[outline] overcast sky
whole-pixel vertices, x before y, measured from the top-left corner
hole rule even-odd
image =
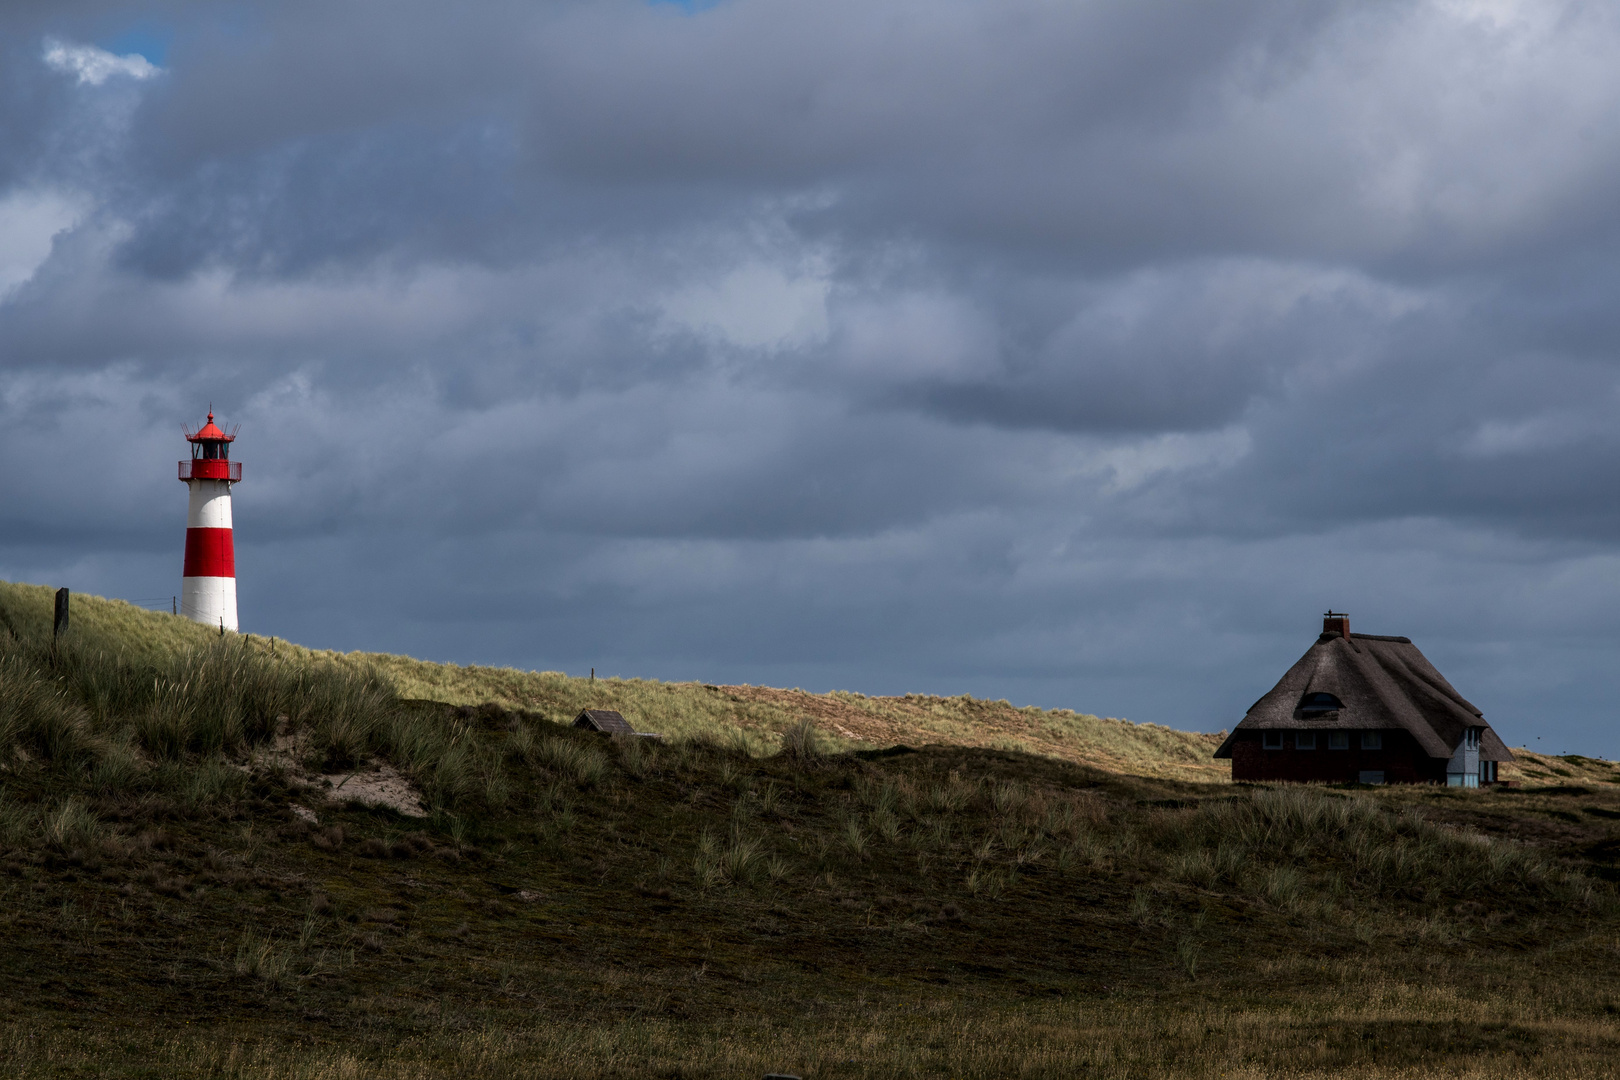
[[[0,22],[0,576],[161,604],[179,589],[186,494],[173,469],[209,406],[240,430],[235,514],[242,629],[324,646],[582,673],[994,697],[1205,730],[1230,727],[1314,640],[1324,609],[1348,610],[1355,631],[1409,635],[1512,744],[1620,757],[1620,302],[1620,9],[1611,3],[1048,0],[725,0],[711,4],[288,0],[141,4],[11,0]]]

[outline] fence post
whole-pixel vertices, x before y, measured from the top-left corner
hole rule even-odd
[[[55,611],[53,635],[53,642],[69,629],[70,604],[69,606],[70,591],[66,586],[57,590],[55,597]]]

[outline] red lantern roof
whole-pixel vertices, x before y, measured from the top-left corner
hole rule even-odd
[[[188,441],[193,443],[212,442],[233,442],[236,436],[232,434],[227,434],[214,424],[214,414],[210,411],[205,425],[195,433],[188,433],[186,437]]]

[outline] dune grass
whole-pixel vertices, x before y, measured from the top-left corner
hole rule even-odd
[[[51,631],[52,597],[48,589],[7,584],[0,588],[0,768],[36,760],[66,774],[81,775],[99,790],[167,790],[193,800],[207,795],[208,777],[280,741],[293,743],[302,759],[289,764],[323,771],[350,767],[375,756],[393,760],[439,803],[453,807],[490,790],[479,778],[490,762],[459,741],[457,724],[403,705],[387,677],[362,659],[317,653],[251,636],[217,633],[183,619],[93,597],[73,597],[69,632],[57,640]]]
[[[511,709],[535,711],[559,719],[589,707],[617,709],[639,728],[678,737],[702,734],[743,739],[760,753],[775,752],[787,728],[809,718],[832,743],[849,748],[945,743],[1033,753],[1144,775],[1216,780],[1230,773],[1227,764],[1210,758],[1221,737],[1075,712],[1014,706],[1005,701],[912,694],[901,697],[875,697],[843,691],[822,694],[776,688],[612,678],[591,680],[558,673],[430,663],[397,656],[371,655],[365,659],[390,675],[403,696],[466,705],[495,702]]]
[[[51,641],[52,590],[0,581],[0,747],[26,746],[52,760],[101,761],[109,778],[131,748],[163,759],[199,752],[235,753],[271,738],[282,716],[282,731],[311,733],[300,743],[333,769],[382,753],[453,800],[491,782],[489,762],[476,762],[464,748],[441,764],[456,735],[401,704],[419,701],[465,706],[493,705],[561,722],[587,707],[618,709],[638,728],[676,738],[711,738],[762,756],[778,751],[790,729],[811,723],[825,744],[845,749],[944,744],[1031,753],[1134,775],[1216,782],[1229,780],[1229,763],[1211,758],[1222,736],[960,696],[948,698],[918,694],[893,697],[617,678],[593,679],[504,668],[430,663],[396,655],[319,651],[254,635],[225,635],[185,619],[91,596],[73,596],[71,630],[62,643]],[[1620,783],[1620,767],[1576,754],[1561,758],[1521,750],[1503,777],[1530,784]]]
[[[187,749],[230,748],[265,738],[276,714],[316,723],[335,762],[380,743],[356,717],[387,711],[385,697],[472,706],[490,703],[563,721],[587,707],[618,709],[639,729],[679,738],[709,737],[727,740],[760,756],[780,749],[785,731],[811,720],[830,744],[850,748],[946,743],[1034,753],[1145,775],[1222,779],[1227,767],[1209,758],[1219,737],[1062,710],[1045,710],[971,698],[918,695],[886,697],[635,679],[571,677],[561,673],[432,663],[396,655],[318,651],[253,635],[224,635],[182,618],[88,595],[73,596],[70,634],[54,653],[50,639],[53,597],[49,588],[0,582],[0,652],[25,657],[29,670],[67,679],[101,731],[111,718],[140,716],[138,738],[173,755],[182,728],[188,732]],[[218,709],[207,695],[238,686],[240,703]],[[182,714],[217,716],[220,730],[200,731]],[[313,700],[321,695],[355,696],[352,707]]]
[[[603,738],[522,714],[442,708],[475,751],[504,761],[507,797],[414,822],[294,783],[275,769],[219,767],[208,798],[98,789],[44,762],[14,767],[0,783],[0,1044],[14,1076],[734,1076],[780,1069],[813,1076],[1599,1075],[1620,1043],[1620,903],[1612,884],[1620,790],[1472,791],[1223,786],[1129,777],[1017,752],[941,747],[906,753],[841,754],[803,729],[769,758],[704,738],[664,742]]]
[[[1532,784],[1492,790],[1233,785],[1188,768],[1204,736],[970,699],[878,698],[457,668],[388,657],[314,652],[78,596],[68,639],[51,642],[49,590],[0,584],[0,1054],[9,1075],[149,1077],[732,1076],[784,1071],[805,1076],[1600,1076],[1620,1049],[1620,786],[1606,761],[1525,757]],[[428,818],[352,800],[343,777],[365,760],[389,762],[422,790]],[[567,726],[584,704],[615,708],[671,739],[605,738]]]

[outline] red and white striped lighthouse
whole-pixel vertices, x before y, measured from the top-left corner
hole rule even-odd
[[[241,463],[229,461],[229,449],[236,436],[217,428],[211,410],[203,428],[186,436],[192,451],[191,459],[179,461],[179,477],[190,488],[180,613],[196,621],[235,632],[238,622],[231,506],[231,485],[241,480]]]

